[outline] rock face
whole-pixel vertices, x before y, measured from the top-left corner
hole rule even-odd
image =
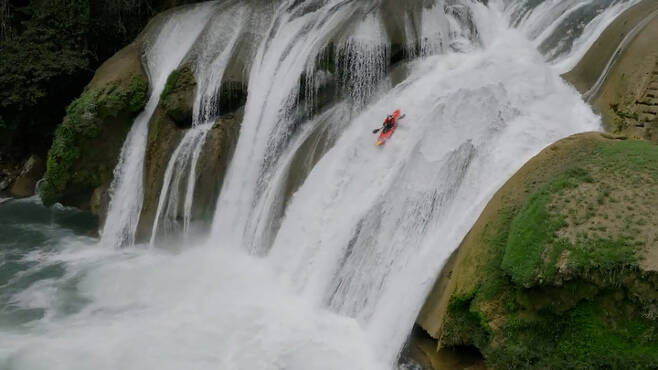
[[[619,140],[599,134],[583,134],[565,139],[551,146],[529,162],[495,195],[443,272],[418,319],[419,324],[438,341],[438,348],[473,346],[480,350],[491,368],[619,368],[654,369],[658,367],[658,206],[658,146],[647,141]]]
[[[658,41],[656,35],[658,35],[658,2],[649,0],[641,2],[627,11],[611,24],[574,69],[563,76],[583,93],[593,93],[590,97],[594,110],[600,113],[608,130],[636,138],[643,138],[658,142]],[[638,32],[619,53],[615,54],[619,45],[635,28]],[[604,82],[597,87],[596,82],[603,73],[605,77]],[[606,66],[612,58],[613,63],[610,69],[606,70]]]
[[[658,16],[648,24],[644,30],[631,44],[620,61],[611,71],[607,81],[602,88],[600,93],[593,101],[593,105],[602,115],[605,121],[614,132],[623,133],[631,137],[644,138],[658,142],[658,36]]]
[[[95,212],[98,215],[104,208],[107,201],[107,189],[113,178],[113,173],[122,145],[135,117],[144,108],[148,94],[148,81],[141,63],[140,43],[136,41],[119,52],[100,67],[82,95],[67,108],[67,113],[61,125],[57,128],[52,146],[48,154],[46,174],[40,188],[41,199],[48,205],[57,202]]]
[[[182,128],[191,127],[193,119],[193,107],[195,96],[196,83],[194,75],[189,66],[185,66],[172,72],[168,79],[160,99],[160,106],[167,116],[171,120],[178,126]]]
[[[26,197],[34,195],[36,185],[43,175],[45,170],[45,165],[42,159],[35,155],[31,155],[25,163],[19,175],[12,186],[10,192],[15,197]]]
[[[140,242],[150,238],[160,198],[166,170],[172,156],[192,122],[192,115],[196,92],[196,80],[189,66],[184,66],[171,73],[149,126],[149,132],[145,164],[145,185],[144,202],[138,227],[137,238]],[[219,113],[225,113],[230,109],[238,109],[231,114],[226,114],[220,117],[209,132],[200,154],[196,173],[197,177],[193,203],[193,222],[211,220],[217,198],[222,185],[224,174],[236,144],[243,112],[239,107],[244,104],[245,97],[237,90],[231,90],[232,84],[224,83],[219,94],[223,97],[217,102]]]

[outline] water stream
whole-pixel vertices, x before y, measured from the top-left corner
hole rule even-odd
[[[561,2],[441,0],[426,6],[421,2],[332,0],[260,2],[212,2],[171,12],[155,28],[145,56],[153,96],[130,132],[117,167],[110,212],[100,241],[85,235],[95,226],[75,209],[44,209],[36,199],[0,204],[0,220],[24,211],[24,216],[5,226],[0,259],[0,368],[5,369],[374,369],[393,369],[422,304],[448,256],[455,250],[495,191],[532,156],[554,141],[574,133],[600,129],[600,122],[577,92],[559,77],[564,68],[580,59],[598,32],[634,1]],[[169,73],[185,62],[192,66],[198,82],[194,121],[169,161],[150,244],[118,249],[133,243],[143,195],[143,160],[149,121]],[[189,231],[197,166],[206,135],[216,119],[221,83],[237,54],[250,55],[243,71],[249,92],[237,146],[221,189],[209,235],[190,232],[180,244],[165,243],[168,232]],[[392,140],[378,148],[371,132],[390,111],[400,108],[406,115]],[[566,30],[575,13],[583,26]],[[244,37],[254,41],[251,48],[242,47]],[[61,222],[62,214],[74,221]]]

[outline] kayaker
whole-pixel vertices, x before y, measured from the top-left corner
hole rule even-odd
[[[392,115],[388,115],[385,120],[383,124],[383,132],[385,133],[387,132],[394,127],[395,121],[394,117]]]
[[[388,115],[385,120],[383,124],[382,131],[384,133],[386,133],[394,127],[395,121],[394,117],[392,115]]]

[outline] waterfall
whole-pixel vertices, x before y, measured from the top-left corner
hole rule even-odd
[[[144,110],[136,119],[121,150],[119,161],[114,171],[114,179],[110,188],[110,202],[106,222],[102,231],[102,244],[109,246],[124,246],[134,244],[135,235],[143,200],[143,162],[147,140],[149,122],[157,106],[169,75],[180,63],[198,36],[207,20],[212,3],[188,8],[167,17],[154,34],[152,43],[148,43],[144,54],[145,66],[151,85],[151,94]]]
[[[112,190],[112,201],[100,245],[86,238],[64,239],[56,251],[33,256],[33,269],[59,267],[64,273],[18,293],[11,303],[29,310],[43,309],[43,316],[0,339],[0,366],[25,369],[146,369],[393,369],[426,296],[447,259],[458,246],[496,190],[530,158],[551,143],[570,134],[599,129],[600,122],[576,90],[565,83],[558,74],[581,57],[602,28],[636,1],[434,0],[330,0],[226,1],[185,8],[168,14],[151,32],[151,42],[144,55],[153,91],[146,109],[137,119],[123,148]],[[167,165],[150,242],[156,248],[105,248],[133,243],[143,194],[142,170],[148,123],[169,74],[181,65],[191,66],[197,81],[193,126],[186,131]],[[218,118],[222,84],[237,73],[244,77],[248,93],[236,148],[223,181],[208,235],[191,231],[195,183],[206,136]],[[406,114],[392,140],[378,148],[371,133],[394,108]],[[185,233],[178,249],[161,248],[166,240]]]
[[[610,23],[625,10],[640,2],[640,0],[550,0],[539,2],[531,0],[513,1],[506,0],[510,4],[507,10],[514,25],[523,30],[539,49],[560,73],[565,73],[572,69],[584,55]]]
[[[195,79],[197,83],[193,113],[192,128],[186,132],[170,159],[165,172],[162,188],[160,192],[158,204],[150,242],[152,246],[158,237],[181,233],[185,235],[190,232],[190,228],[193,199],[197,177],[197,164],[208,133],[219,113],[217,109],[221,84],[226,69],[244,32],[247,8],[243,5],[230,3],[229,6],[218,7],[201,36],[197,47],[199,51],[194,62]],[[178,220],[181,212],[183,221],[180,226]]]

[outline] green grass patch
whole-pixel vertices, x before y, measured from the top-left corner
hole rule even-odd
[[[608,142],[597,147],[596,153],[601,161],[607,164],[612,171],[625,175],[630,173],[645,172],[651,175],[654,179],[658,179],[658,146],[653,143],[645,141],[623,140],[625,141],[616,141]]]
[[[527,287],[532,286],[541,277],[538,273],[543,262],[542,257],[546,249],[556,238],[557,231],[563,227],[567,226],[564,216],[549,212],[548,205],[556,194],[566,189],[574,188],[581,182],[593,182],[592,178],[588,172],[580,168],[572,168],[534,193],[525,201],[520,210],[514,217],[510,225],[509,236],[506,244],[501,266],[504,271],[509,274],[514,283]]]

